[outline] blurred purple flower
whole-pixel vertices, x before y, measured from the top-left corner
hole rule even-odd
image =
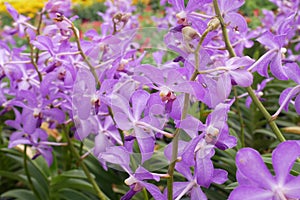
[[[25,15],[20,15],[9,3],[5,2],[4,4],[5,4],[7,10],[12,17],[15,22],[14,21],[14,25],[15,29],[11,30],[11,34],[18,33],[20,37],[21,37],[25,36],[25,32],[26,28],[29,28],[35,30],[37,29],[30,24],[26,22],[30,19],[30,18],[23,16]]]
[[[186,7],[184,0],[168,0],[169,3],[172,4],[173,8],[177,13],[176,16],[178,25],[185,25],[183,26],[191,25],[197,29],[198,31],[202,33],[206,28],[207,24],[202,20],[203,15],[201,15],[193,11],[200,10],[202,6],[207,3],[212,2],[212,0],[189,0]]]

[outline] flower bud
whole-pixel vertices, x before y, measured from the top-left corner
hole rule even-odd
[[[215,17],[211,19],[208,24],[208,30],[210,31],[215,30],[219,27],[220,23],[219,19],[216,17]]]
[[[186,41],[188,42],[201,36],[199,34],[196,30],[189,26],[187,26],[183,28],[182,31],[183,36],[185,40]]]

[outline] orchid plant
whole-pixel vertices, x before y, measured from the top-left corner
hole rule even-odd
[[[138,9],[128,0],[105,1],[106,13],[98,13],[103,20],[99,31],[90,29],[81,35],[77,26],[78,16],[73,16],[70,1],[49,0],[38,15],[35,25],[31,19],[18,13],[9,3],[5,3],[7,10],[15,23],[2,29],[0,45],[0,112],[6,127],[10,127],[10,133],[1,137],[0,155],[4,154],[14,160],[19,155],[17,149],[23,153],[22,165],[25,176],[17,176],[17,180],[31,190],[19,189],[3,192],[3,197],[25,197],[31,199],[72,199],[76,197],[82,199],[148,199],[167,200],[189,198],[193,200],[218,199],[256,199],[260,200],[277,199],[300,199],[299,175],[300,137],[286,135],[282,132],[299,133],[300,95],[299,41],[300,21],[300,0],[286,1],[270,0],[277,8],[275,12],[264,10],[261,21],[262,25],[253,30],[248,27],[246,19],[239,10],[246,0],[169,0],[160,2],[166,9],[165,16],[152,18],[158,27],[140,27]],[[273,138],[272,145],[260,148],[251,142],[258,132]],[[272,92],[279,92],[268,88],[272,84],[281,83],[281,93],[270,109],[267,104]],[[0,168],[0,177],[9,177],[12,173]],[[18,37],[27,41],[21,47],[14,41]],[[150,43],[143,43],[143,35],[150,35]],[[272,165],[264,151],[272,152]],[[260,50],[253,54],[246,52],[259,46]],[[287,110],[293,111],[292,120],[287,118]],[[162,32],[164,37],[158,41],[154,38]],[[123,182],[111,181],[107,176]],[[254,111],[258,116],[250,116]]]

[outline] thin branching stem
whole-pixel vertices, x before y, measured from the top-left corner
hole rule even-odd
[[[37,62],[36,62],[34,54],[34,50],[33,46],[30,42],[30,40],[29,36],[27,36],[28,40],[28,42],[30,50],[30,57],[31,63],[32,63],[34,67],[36,72],[37,72],[39,79],[40,82],[42,82],[42,75],[38,68]]]
[[[252,99],[254,103],[262,113],[269,124],[272,130],[275,134],[278,140],[281,142],[285,141],[285,139],[283,135],[279,129],[277,125],[273,120],[272,122],[272,117],[269,113],[255,94],[251,86],[247,87],[246,88],[246,89],[249,95]],[[227,51],[229,52],[230,57],[236,57],[236,54],[230,42],[228,34],[224,20],[218,5],[218,1],[217,0],[213,0],[213,3],[216,15],[220,22],[222,30],[223,38],[225,42]]]
[[[97,84],[97,87],[100,88],[101,84],[95,69],[91,63],[90,62],[87,55],[84,52],[81,46],[80,39],[78,34],[78,30],[74,25],[72,22],[71,27],[70,27],[74,34],[76,43],[77,45],[78,51],[79,51],[81,56],[84,60],[88,66]]]
[[[169,177],[167,182],[168,200],[172,200],[173,198],[173,192],[174,172],[175,167],[177,160],[178,162],[177,156],[178,158],[178,147],[179,141],[180,129],[178,128],[177,127],[174,133],[174,137],[172,143],[172,155],[171,162],[168,169],[168,173],[170,177]],[[195,59],[195,67],[194,72],[191,77],[189,81],[195,81],[198,75],[199,63],[199,54],[201,46],[204,40],[208,33],[208,32],[212,30],[209,26],[204,33],[202,35],[194,53]],[[190,95],[186,93],[184,97],[184,103],[181,118],[182,121],[186,118],[188,111],[190,100]]]
[[[69,148],[73,156],[75,156],[76,160],[79,161],[78,163],[84,172],[88,180],[92,185],[96,193],[100,200],[104,200],[108,199],[104,193],[101,190],[92,176],[89,170],[85,164],[83,160],[82,161],[80,155],[78,152],[75,148],[71,139],[69,136],[69,134],[66,127],[65,126],[63,131],[67,140]]]

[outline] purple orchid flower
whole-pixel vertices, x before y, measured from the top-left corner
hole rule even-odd
[[[202,98],[203,91],[203,87],[195,82],[187,80],[179,70],[175,69],[168,69],[162,70],[148,64],[145,64],[135,69],[136,76],[135,79],[144,84],[154,89],[158,90],[161,97],[162,101],[171,101],[177,98],[175,92],[179,92],[186,93],[190,94],[194,96],[198,99]]]
[[[36,28],[27,22],[30,18],[23,16],[25,15],[20,15],[9,3],[5,2],[5,7],[6,5],[7,10],[9,13],[13,18],[15,22],[14,24],[15,28],[14,30],[11,30],[11,33],[14,34],[14,33],[18,33],[20,37],[21,37],[25,36],[25,32],[26,28],[33,29],[31,30],[36,30]]]
[[[281,80],[287,80],[288,78],[284,69],[282,65],[282,53],[285,53],[286,49],[284,48],[283,47],[286,37],[286,35],[273,35],[271,32],[267,31],[261,35],[257,40],[258,41],[262,44],[269,48],[269,51],[268,51],[255,62],[248,70],[251,70],[256,71],[261,75],[265,77],[269,77],[268,72],[268,66],[270,63],[270,69],[272,74],[277,78]]]
[[[176,168],[179,172],[183,174],[184,176],[188,181],[186,182],[174,182],[174,193],[173,197],[175,200],[179,200],[185,195],[189,195],[191,200],[206,200],[207,198],[203,191],[201,190],[201,186],[206,187],[200,184],[202,183],[197,182],[197,178],[195,177],[198,175],[192,175],[191,170],[185,165],[181,165],[181,166]],[[224,170],[218,169],[214,169],[213,175],[211,178],[211,183],[222,184],[227,180],[227,172]]]
[[[155,141],[155,133],[160,133],[169,137],[173,135],[162,130],[164,124],[160,124],[162,122],[149,114],[143,117],[143,113],[146,107],[148,107],[147,103],[151,95],[145,91],[141,90],[138,90],[133,93],[131,97],[131,101],[132,107],[129,106],[129,101],[124,98],[123,96],[115,94],[111,94],[111,106],[114,113],[114,118],[117,124],[118,128],[127,131],[132,131],[132,135],[135,136],[138,142],[142,156],[142,162],[143,162],[151,157],[153,153]],[[157,110],[156,108],[153,110]],[[151,110],[152,109],[146,109]]]
[[[242,6],[245,2],[245,0],[218,0],[220,9],[222,14],[224,17],[225,23],[226,23],[231,27],[233,31],[244,32],[246,32],[248,29],[247,23],[244,17],[240,15],[240,14],[236,12],[238,8]]]
[[[175,169],[183,175],[188,181],[186,182],[174,182],[174,187],[173,198],[179,200],[183,196],[187,194],[190,195],[191,199],[207,199],[206,196],[201,189],[202,186],[208,188],[211,183],[215,183],[220,184],[224,183],[227,179],[227,173],[225,170],[215,169],[214,168],[211,160],[211,156],[215,153],[210,148],[207,152],[207,149],[202,149],[205,151],[201,151],[201,157],[198,150],[197,157],[197,163],[206,163],[200,169],[198,164],[195,168],[193,176],[190,169],[190,163],[186,160],[190,159],[194,160],[193,156],[190,157],[189,155],[194,155],[193,148],[190,148],[190,146],[194,146],[198,141],[194,140],[192,143],[179,140],[178,157],[182,159],[175,164]],[[164,153],[168,160],[171,160],[172,142],[165,148]],[[190,125],[199,125],[199,123],[194,120]],[[167,195],[167,191],[165,189],[164,195]],[[189,126],[191,132],[193,127]],[[187,159],[184,158],[188,155]],[[188,154],[185,153],[188,151]]]
[[[198,71],[201,73],[198,77],[198,82],[205,86],[205,94],[204,92],[203,102],[207,105],[212,108],[225,101],[228,97],[231,91],[233,85],[238,85],[244,87],[251,86],[253,79],[253,75],[246,69],[255,61],[246,56],[241,58],[235,57],[225,61],[225,64],[220,63],[216,63],[216,65],[221,65],[220,67],[216,67],[212,69],[210,66],[205,67],[204,70]]]
[[[52,154],[52,150],[51,146],[48,145],[51,144],[55,144],[47,141],[48,137],[47,133],[43,130],[39,128],[34,127],[34,123],[31,122],[33,121],[28,120],[28,114],[29,116],[28,110],[24,109],[23,110],[22,114],[20,114],[20,113],[17,109],[13,108],[14,112],[16,116],[15,120],[7,120],[5,123],[10,126],[16,129],[16,130],[10,137],[10,141],[8,147],[11,148],[16,146],[20,144],[29,145],[30,145],[36,150],[36,154],[34,155],[32,159],[34,159],[40,155],[42,155],[45,159],[49,167],[52,163],[53,159]]]
[[[272,156],[273,167],[275,172],[275,177],[270,173],[259,153],[255,150],[250,148],[244,148],[239,151],[236,156],[236,162],[238,170],[237,175],[239,186],[232,191],[229,197],[229,200],[237,200],[241,199],[248,200],[254,200],[258,199],[262,200],[279,199],[296,199],[300,198],[300,176],[294,176],[290,174],[292,168],[295,161],[300,156],[300,145],[295,141],[287,141],[278,145],[278,147],[273,151]]]
[[[284,69],[285,69],[287,76],[292,80],[299,84],[294,87],[286,88],[281,94],[279,100],[279,104],[280,106],[276,113],[271,117],[276,118],[284,108],[285,111],[288,111],[288,107],[290,102],[292,102],[292,99],[295,98],[294,105],[297,113],[300,115],[300,69],[297,63],[287,63]]]
[[[206,28],[206,24],[202,19],[203,17],[210,18],[210,16],[201,15],[201,14],[194,12],[195,11],[200,9],[204,4],[212,2],[211,0],[189,0],[187,4],[187,6],[185,6],[184,0],[168,0],[169,3],[173,5],[173,9],[177,12],[176,16],[177,20],[177,23],[184,26],[191,25],[197,29],[198,31],[202,33],[205,29]]]
[[[128,200],[130,199],[144,188],[146,188],[154,198],[154,199],[159,200],[163,200],[165,199],[158,187],[143,180],[152,180],[159,181],[161,176],[165,176],[163,175],[156,174],[150,172],[141,166],[140,166],[136,169],[134,173],[132,171],[129,165],[130,163],[130,153],[125,147],[121,146],[116,146],[112,147],[106,148],[106,151],[99,157],[109,163],[115,164],[118,165],[125,171],[129,174],[129,178],[125,179],[125,184],[129,186],[130,190],[120,199],[124,200]]]
[[[215,170],[211,158],[215,154],[214,148],[216,147],[223,150],[230,148],[236,145],[236,138],[228,134],[227,116],[230,106],[233,102],[233,101],[229,104],[219,104],[216,108],[208,117],[205,126],[197,119],[190,116],[180,122],[177,126],[187,132],[192,138],[192,139],[185,147],[182,151],[181,155],[182,161],[176,164],[181,165],[191,166],[195,166],[195,178],[198,184],[205,187],[209,187],[212,182],[214,176]],[[166,149],[165,154],[168,158],[168,152]],[[198,131],[202,131],[202,134],[198,135]]]

